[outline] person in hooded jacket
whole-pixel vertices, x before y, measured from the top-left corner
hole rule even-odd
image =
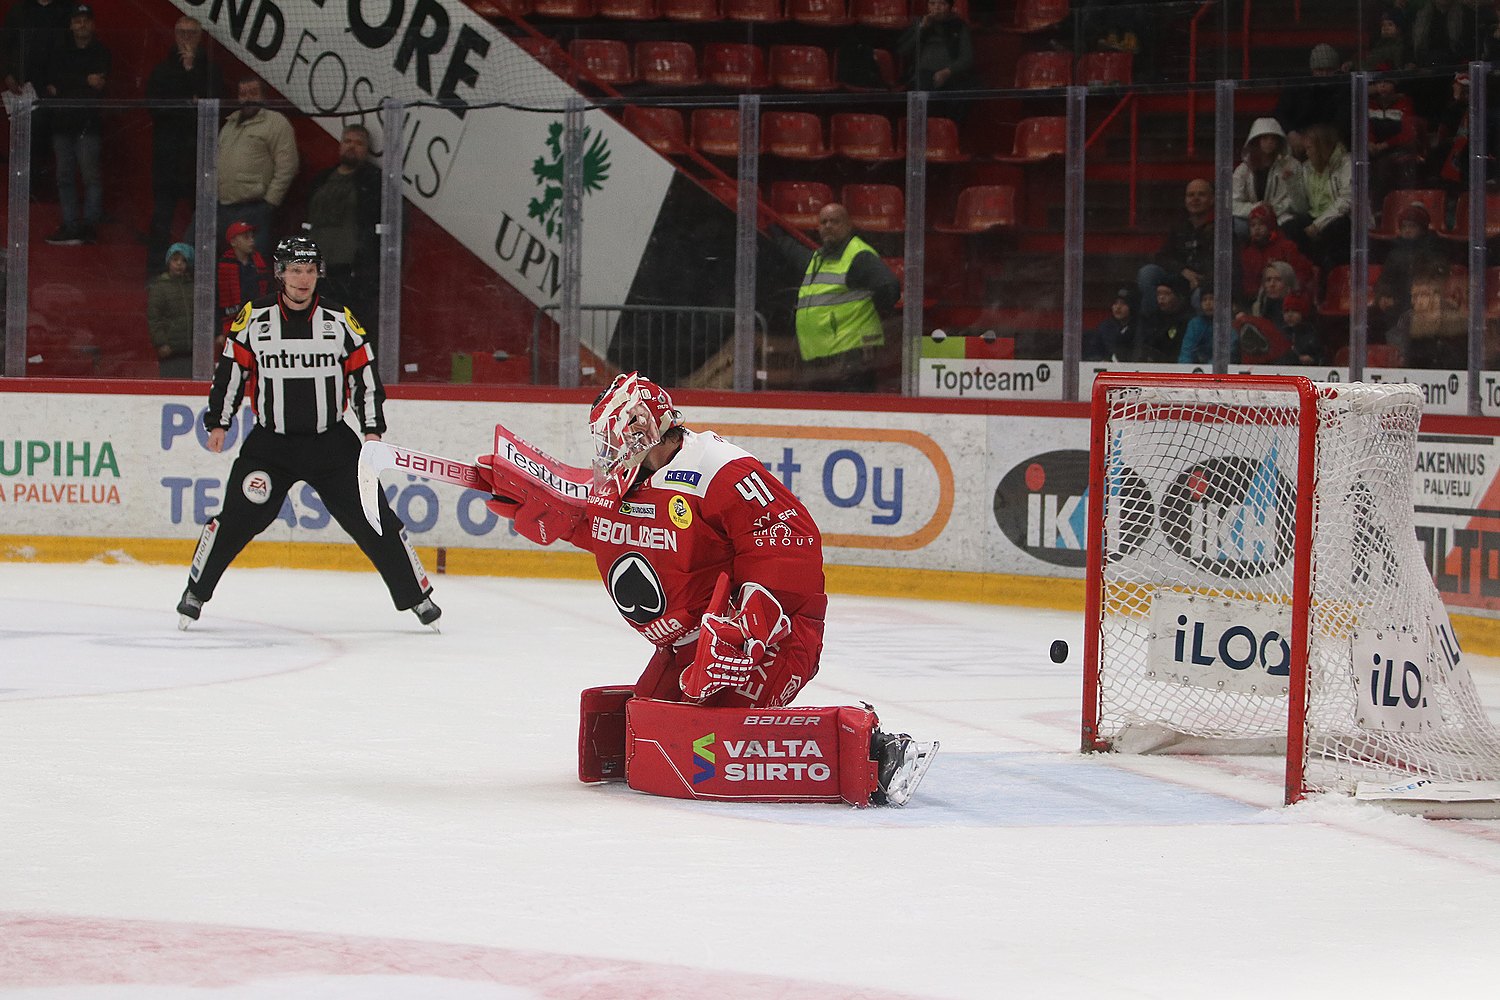
[[[1280,124],[1274,118],[1266,117],[1254,121],[1242,150],[1242,159],[1232,175],[1232,210],[1236,240],[1242,242],[1249,238],[1249,214],[1255,206],[1265,204],[1275,211],[1275,222],[1279,225],[1306,210],[1306,192],[1301,178],[1302,164],[1290,155],[1285,134]]]

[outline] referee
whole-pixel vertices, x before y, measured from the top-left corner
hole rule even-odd
[[[274,273],[281,291],[246,303],[234,321],[217,366],[204,420],[210,449],[217,454],[247,392],[256,420],[231,468],[222,511],[205,524],[192,561],[188,584],[177,607],[182,630],[198,619],[225,570],[244,547],[276,519],[290,488],[301,480],[312,486],[333,518],[348,533],[380,573],[398,610],[412,609],[422,624],[435,628],[441,612],[430,598],[431,586],[401,522],[380,494],[381,534],[376,533],[362,513],[357,467],[362,441],[344,420],[345,409],[351,406],[366,440],[379,439],[386,429],[383,412],[384,392],[365,333],[349,310],[316,294],[325,265],[317,245],[306,237],[281,240],[274,251]]]

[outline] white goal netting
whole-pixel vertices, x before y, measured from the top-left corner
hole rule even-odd
[[[1085,734],[1095,746],[1139,750],[1200,742],[1198,749],[1289,750],[1289,801],[1308,791],[1354,791],[1360,783],[1398,783],[1421,777],[1444,783],[1500,780],[1500,736],[1486,718],[1415,536],[1411,489],[1422,397],[1414,385],[1307,384],[1240,388],[1223,379],[1194,384],[1180,378],[1161,384],[1110,385],[1095,410],[1096,472],[1103,508],[1102,546],[1090,556],[1098,562],[1097,655],[1089,667],[1096,696],[1085,708]],[[1299,621],[1306,621],[1306,683],[1299,676]],[[1310,458],[1311,493],[1299,488],[1299,459]],[[1312,387],[1310,424],[1296,387]],[[1304,601],[1297,601],[1299,565],[1306,578]]]

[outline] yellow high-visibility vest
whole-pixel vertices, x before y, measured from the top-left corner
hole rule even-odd
[[[847,283],[848,270],[855,257],[862,252],[876,253],[872,247],[857,237],[850,237],[839,259],[825,258],[821,252],[815,253],[809,264],[798,294],[796,316],[796,330],[800,354],[803,360],[823,358],[865,347],[881,346],[884,342],[884,331],[869,289],[851,289]]]

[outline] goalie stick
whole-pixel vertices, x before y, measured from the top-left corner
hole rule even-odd
[[[366,440],[362,446],[358,466],[361,505],[367,520],[378,534],[382,532],[378,500],[381,488],[380,474],[392,469],[431,480],[450,483],[486,493],[490,493],[489,480],[478,464],[409,449],[383,441]],[[495,428],[494,455],[505,458],[509,468],[536,481],[539,487],[582,500],[586,497],[592,481],[591,470],[566,465],[531,445],[498,423]]]

